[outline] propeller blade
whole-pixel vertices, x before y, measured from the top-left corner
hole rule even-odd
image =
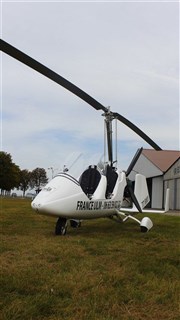
[[[131,181],[127,179],[127,188],[129,192],[131,198],[137,209],[141,214],[142,212],[142,210],[138,201],[135,195],[132,187],[132,183]]]
[[[110,111],[109,110],[109,109],[105,107],[85,92],[55,72],[45,66],[24,53],[6,42],[4,40],[0,39],[0,50],[33,69],[55,82],[71,92],[86,102],[97,110],[103,110],[105,113]],[[161,148],[149,137],[141,130],[135,125],[127,119],[118,113],[112,113],[112,115],[131,129],[142,138],[156,150],[161,150]]]
[[[143,148],[142,147],[140,148],[136,151],[136,153],[133,158],[126,172],[126,176],[128,176],[131,172],[136,163],[140,156],[142,152]]]

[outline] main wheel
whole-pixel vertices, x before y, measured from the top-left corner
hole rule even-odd
[[[58,235],[65,235],[67,230],[67,219],[63,218],[59,218],[57,221],[55,229],[55,234]]]
[[[70,220],[70,224],[72,228],[79,228],[81,225],[81,221],[79,220]]]

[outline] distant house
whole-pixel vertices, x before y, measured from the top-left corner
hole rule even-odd
[[[148,207],[155,209],[161,209],[164,207],[166,190],[168,187],[170,190],[170,209],[175,210],[180,210],[180,151],[166,150],[159,151],[148,149],[143,149],[143,150],[131,173],[130,172],[129,178],[133,181],[135,177],[135,173],[141,173],[146,176],[150,197],[150,202]]]

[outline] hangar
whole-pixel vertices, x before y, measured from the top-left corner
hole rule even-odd
[[[158,151],[151,149],[143,149],[143,150],[132,171],[129,176],[130,180],[135,180],[135,173],[142,173],[147,177],[147,181],[150,198],[150,203],[146,206],[153,209],[163,209],[165,204],[165,196],[167,188],[171,189],[170,190],[170,201],[169,205],[171,210],[180,210],[180,151],[170,150],[164,150]]]

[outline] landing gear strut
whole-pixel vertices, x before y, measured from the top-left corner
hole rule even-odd
[[[57,221],[55,229],[55,235],[65,235],[67,230],[67,219],[63,218],[59,218]]]
[[[120,219],[122,219],[121,221],[125,222],[125,221],[129,219],[129,218],[137,222],[140,226],[140,231],[144,233],[149,231],[153,226],[153,224],[150,218],[146,217],[144,217],[141,221],[137,219],[133,216],[129,214],[126,214],[120,211],[117,213],[117,217]],[[122,218],[123,216],[123,220]]]

